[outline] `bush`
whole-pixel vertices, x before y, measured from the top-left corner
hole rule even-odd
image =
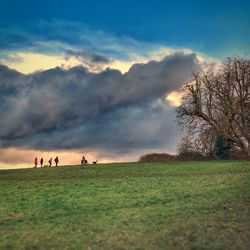
[[[207,158],[206,158],[200,153],[192,151],[183,151],[185,152],[180,152],[177,156],[176,158],[181,161],[192,161],[207,160]]]
[[[176,157],[175,155],[171,155],[166,153],[149,153],[151,154],[147,154],[140,157],[139,162],[166,162],[173,161],[177,158]]]

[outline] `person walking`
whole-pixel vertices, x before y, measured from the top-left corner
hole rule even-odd
[[[86,160],[84,156],[82,156],[81,163],[82,167],[85,163],[85,159]]]
[[[40,161],[41,169],[43,166],[43,158],[41,158]]]
[[[55,161],[54,159],[56,166],[54,167],[57,167],[59,162],[59,159],[57,155],[55,159]]]
[[[34,161],[34,168],[37,168],[38,161],[37,156]]]
[[[49,167],[53,166],[52,165],[52,158],[50,158],[48,162],[49,162]]]

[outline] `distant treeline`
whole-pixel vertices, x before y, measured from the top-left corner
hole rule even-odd
[[[243,160],[245,159],[243,155],[239,152],[233,152],[229,155],[226,156],[228,157],[220,157],[216,155],[206,156],[203,155],[197,152],[189,152],[185,151],[187,152],[182,152],[178,154],[174,155],[166,153],[150,153],[143,155],[140,157],[138,162],[163,162],[182,161],[196,161],[213,160],[217,160],[221,159],[228,160]]]
[[[201,160],[205,160],[205,159],[202,155],[195,153],[191,153],[191,152],[189,153],[174,155],[169,154],[165,153],[149,153],[144,155],[140,157],[139,162],[162,162],[181,161],[186,161]]]

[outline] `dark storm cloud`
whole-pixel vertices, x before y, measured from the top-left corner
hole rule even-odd
[[[12,96],[17,94],[25,83],[25,78],[22,74],[3,65],[0,65],[0,96],[1,100],[0,105],[3,105],[5,101],[6,100],[7,100]],[[0,112],[2,111],[1,109]]]
[[[86,62],[86,61],[90,63],[97,64],[106,64],[111,62],[111,60],[110,59],[106,57],[95,53],[90,51],[81,51],[71,50],[69,49],[65,51],[65,55],[66,59],[70,59],[68,58],[73,57],[81,61]]]
[[[56,148],[69,149],[77,149],[82,148],[102,151],[127,152],[138,149],[171,147],[175,146],[177,137],[176,126],[174,119],[174,110],[164,100],[167,93],[179,89],[191,76],[191,72],[197,67],[197,61],[194,54],[186,55],[179,53],[164,58],[161,62],[151,61],[145,64],[135,64],[125,75],[117,70],[107,69],[99,73],[89,72],[85,67],[75,67],[68,70],[57,68],[28,75],[23,75],[4,66],[0,66],[0,90],[5,93],[1,103],[1,117],[5,117],[0,122],[0,147],[16,146],[41,149],[52,149]],[[6,91],[6,86],[11,86],[14,91]]]

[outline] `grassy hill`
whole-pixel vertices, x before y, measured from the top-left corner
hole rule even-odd
[[[178,162],[167,164],[112,164],[98,165],[93,168],[84,169],[79,166],[69,166],[54,168],[7,170],[0,170],[0,249],[249,249],[250,229],[250,164],[246,162],[236,162]]]

